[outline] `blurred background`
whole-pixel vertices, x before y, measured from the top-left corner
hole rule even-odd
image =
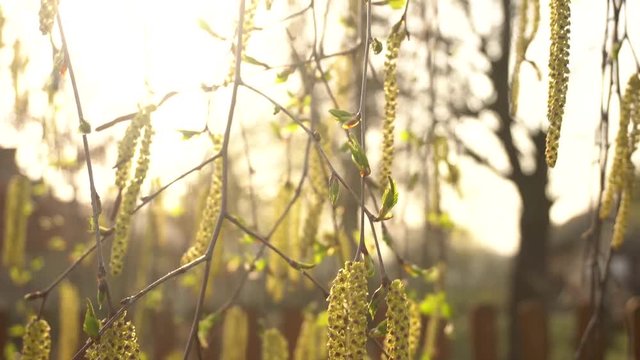
[[[402,42],[397,62],[399,94],[395,132],[395,158],[392,171],[400,196],[392,219],[387,221],[382,252],[390,277],[406,279],[426,322],[435,317],[441,319],[434,359],[477,359],[484,340],[498,349],[482,359],[572,359],[597,295],[604,291],[604,312],[586,359],[627,359],[632,348],[625,322],[625,304],[640,291],[638,199],[634,199],[626,242],[610,259],[610,278],[603,289],[592,282],[605,269],[613,219],[604,220],[598,242],[584,235],[593,223],[593,211],[600,195],[602,119],[601,102],[610,92],[602,53],[611,50],[612,7],[606,2],[572,1],[570,79],[558,164],[550,171],[544,161],[549,40],[549,3],[540,1],[540,24],[520,69],[520,92],[517,113],[510,113],[510,82],[513,76],[515,40],[521,6],[533,7],[532,3],[506,0],[410,0],[405,16],[409,37]],[[224,131],[232,87],[223,85],[233,59],[232,42],[236,28],[236,1],[64,0],[59,5],[85,118],[94,129],[89,138],[97,191],[108,214],[117,196],[114,166],[118,159],[117,144],[127,128],[124,122],[97,132],[96,127],[175,93],[151,115],[154,128],[150,168],[140,194],[145,197],[215,154],[209,135]],[[25,177],[30,185],[23,266],[3,266],[0,271],[0,342],[6,359],[19,349],[26,316],[38,311],[38,301],[24,302],[24,294],[45,288],[92,244],[90,194],[73,93],[65,63],[60,64],[62,42],[56,29],[47,37],[39,30],[40,1],[1,1],[0,6],[0,207],[0,224],[6,229],[10,179]],[[344,146],[346,138],[327,110],[335,108],[356,112],[360,93],[362,15],[359,1],[272,1],[259,1],[241,69],[243,81],[259,89],[305,121],[320,125],[326,150],[339,173],[357,190],[359,177]],[[230,211],[260,233],[268,233],[279,214],[279,194],[287,182],[296,184],[303,172],[307,134],[262,96],[240,87],[230,145]],[[124,276],[109,279],[113,299],[127,297],[176,267],[195,235],[214,167],[208,165],[177,182],[135,214]],[[191,323],[202,272],[194,271],[169,281],[149,293],[128,312],[137,328],[142,348],[149,359],[180,358]],[[284,299],[274,299],[266,290],[269,256],[251,270],[235,302],[249,313],[249,359],[257,356],[260,329],[273,325],[283,330],[293,350],[305,313],[319,314],[327,305],[320,292],[302,282],[287,284]],[[86,339],[80,327],[85,298],[95,298],[95,256],[89,255],[48,299],[43,312],[53,329],[53,358],[65,358]],[[327,289],[358,237],[357,204],[344,189],[336,207],[324,201],[313,243],[313,273]],[[371,54],[368,76],[366,151],[376,180],[382,156],[386,38],[403,15],[404,4],[374,2],[371,33],[385,45],[381,54]],[[224,307],[261,244],[226,224],[214,260],[204,313]],[[632,14],[640,13],[640,2],[627,0],[617,3],[629,17],[619,21],[629,35],[616,60],[623,83],[635,69],[631,46],[640,47],[640,29]],[[295,233],[303,234],[315,202],[308,184],[304,186],[296,212]],[[59,340],[65,303],[75,304],[78,327],[74,342]],[[220,357],[223,328],[215,325],[204,358]],[[607,110],[609,139],[617,132],[618,106],[615,100]],[[522,353],[530,339],[543,356]],[[321,56],[322,70],[309,58]],[[105,228],[114,225],[103,215]],[[367,243],[374,244],[367,228]]]

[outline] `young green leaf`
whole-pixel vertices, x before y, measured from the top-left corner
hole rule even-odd
[[[100,324],[96,317],[94,309],[90,299],[86,299],[87,307],[83,324],[83,331],[92,338],[96,338],[99,336]]]
[[[407,0],[388,0],[388,2],[391,8],[396,9],[400,9],[404,7],[406,3]]]
[[[211,330],[219,318],[219,313],[211,313],[198,322],[198,330],[197,334],[200,344],[205,348],[209,348],[208,336]]]
[[[331,115],[335,117],[338,121],[342,123],[351,119],[354,115],[355,114],[350,113],[350,112],[338,109],[330,109],[329,111]]]
[[[340,193],[340,184],[335,174],[332,174],[329,180],[329,196],[332,206],[336,206]]]
[[[388,219],[393,216],[389,213],[392,209],[397,203],[398,199],[398,195],[397,188],[395,181],[389,176],[388,179],[387,186],[383,194],[381,207],[379,211],[379,214],[376,220],[380,221]]]
[[[271,69],[269,68],[271,67],[267,64],[258,60],[255,58],[247,55],[243,55],[242,60],[243,58],[243,61],[249,64],[250,64],[262,67],[267,70]]]
[[[384,319],[377,325],[369,331],[369,336],[376,338],[381,338],[386,336],[387,332],[387,319]]]
[[[219,40],[226,40],[226,39],[215,32],[213,30],[209,25],[204,19],[198,19],[198,26],[203,30],[213,37]]]
[[[379,308],[381,303],[384,303],[384,300],[386,296],[386,289],[384,286],[380,285],[373,294],[371,300],[369,304],[369,312],[372,319],[374,319]]]
[[[276,74],[276,83],[282,83],[286,82],[288,78],[291,74],[295,72],[296,68],[295,66],[291,66],[286,68],[280,72]]]
[[[349,140],[347,145],[352,155],[352,159],[358,168],[361,178],[370,175],[371,171],[366,155],[363,150],[359,143],[353,136],[349,135]]]

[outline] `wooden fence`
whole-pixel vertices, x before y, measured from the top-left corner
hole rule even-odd
[[[520,339],[519,337],[521,360],[550,360],[550,344],[549,317],[547,312],[539,302],[525,302],[518,307]],[[469,345],[471,352],[471,360],[494,360],[506,358],[506,354],[499,354],[499,342],[498,310],[494,305],[480,304],[473,308],[469,315]],[[155,334],[156,338],[151,348],[147,350],[151,359],[163,359],[180,346],[180,341],[171,330],[175,328],[173,313],[161,312],[153,315],[150,320],[151,328],[162,329]],[[625,314],[625,324],[629,341],[629,353],[627,359],[640,360],[640,297],[632,298],[626,303]],[[280,329],[288,340],[291,352],[293,353],[303,317],[298,309],[292,309],[283,313],[282,325]],[[261,340],[259,333],[259,315],[256,311],[248,310],[250,328],[246,360],[259,360]],[[596,334],[585,345],[584,355],[580,360],[605,360],[606,337],[601,334]],[[575,308],[575,327],[576,331],[572,347],[576,349],[593,313],[588,305],[580,305]],[[437,342],[436,353],[433,360],[448,360],[461,358],[454,353],[450,343],[442,330]],[[222,332],[221,325],[214,329],[212,345],[201,354],[203,358],[215,360],[220,358],[220,343]],[[9,341],[7,330],[9,326],[7,314],[0,311],[0,350]],[[373,359],[379,358],[381,352],[374,346],[370,346],[370,351],[374,354]],[[429,321],[425,317],[423,326]]]

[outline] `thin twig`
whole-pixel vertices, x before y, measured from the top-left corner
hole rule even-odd
[[[126,297],[121,300],[121,305],[119,309],[109,317],[101,327],[98,334],[98,338],[105,333],[122,314],[126,310],[137,301],[150,291],[168,280],[184,273],[193,268],[205,260],[205,256],[201,256],[193,261],[171,271],[131,296]],[[81,348],[77,351],[72,360],[82,359],[87,349],[95,342],[94,338],[89,338]]]
[[[87,135],[84,131],[82,134],[83,148],[88,175],[91,195],[92,217],[93,223],[95,228],[94,232],[97,251],[97,284],[99,289],[105,293],[110,311],[112,310],[105,266],[103,253],[100,239],[99,218],[101,211],[100,199],[96,190]],[[66,64],[72,85],[79,123],[80,128],[84,128],[86,121],[84,118],[79,92],[75,78],[75,74],[69,54],[68,45],[63,28],[60,12],[59,9],[56,13],[58,27],[59,29]]]
[[[132,120],[138,112],[134,112],[136,113],[132,113],[120,116],[113,120],[99,126],[95,130],[99,132],[100,131],[107,129],[121,122]],[[168,100],[179,93],[175,91],[167,93],[155,107],[156,109],[160,107],[164,102]]]
[[[242,42],[245,6],[245,0],[239,0],[238,26],[236,42],[235,65],[235,70],[231,100],[222,147],[220,151],[222,155],[222,189],[220,210],[213,233],[205,254],[206,259],[202,281],[190,332],[184,354],[184,360],[187,360],[195,338],[197,333],[197,328],[208,283],[209,270],[211,266],[211,262],[213,251],[216,245],[225,215],[227,211],[228,193],[229,163],[228,148],[233,121],[239,86],[241,82],[242,54],[243,46]]]
[[[362,75],[360,91],[360,97],[358,109],[358,113],[360,116],[360,145],[363,151],[366,155],[366,104],[367,76],[371,31],[371,1],[368,1],[361,6],[366,7],[366,16],[364,34],[364,40],[362,44],[363,48]],[[366,249],[364,241],[365,230],[364,226],[365,220],[365,211],[364,213],[365,204],[364,200],[365,196],[365,178],[361,174],[360,185],[360,238],[358,248],[355,255],[356,260],[361,253],[366,254]]]

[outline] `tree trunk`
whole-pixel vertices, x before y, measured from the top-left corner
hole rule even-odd
[[[518,323],[517,310],[518,304],[526,300],[540,300],[544,305],[546,298],[548,281],[547,280],[548,238],[550,226],[549,211],[552,203],[546,193],[546,186],[548,181],[546,164],[544,158],[545,134],[539,131],[532,139],[536,145],[536,169],[534,173],[514,180],[522,202],[522,211],[520,221],[520,245],[513,268],[511,297],[509,306],[510,318],[510,354],[509,358],[513,360],[521,358],[519,351],[521,347],[519,343],[520,335],[520,327]]]

